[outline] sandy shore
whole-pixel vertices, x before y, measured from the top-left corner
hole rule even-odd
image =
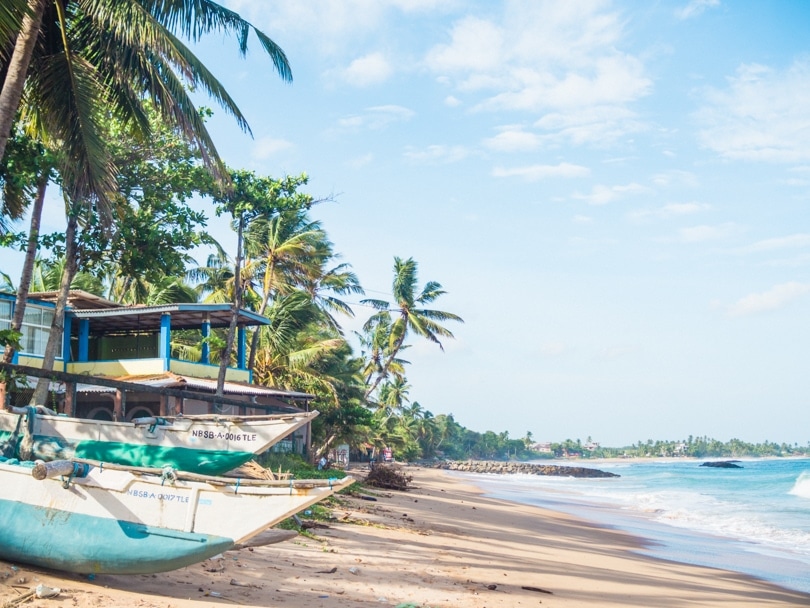
[[[375,491],[376,502],[348,497],[332,510],[336,520],[312,538],[301,536],[283,543],[225,553],[219,558],[177,571],[154,575],[85,577],[55,573],[0,562],[0,607],[41,583],[63,589],[58,598],[29,600],[24,606],[88,608],[95,607],[190,608],[237,606],[305,608],[328,607],[393,606],[499,608],[524,606],[577,607],[640,607],[651,608],[711,606],[725,607],[810,606],[810,595],[794,592],[735,573],[655,560],[635,553],[641,541],[622,532],[603,529],[566,515],[483,497],[478,490],[439,470],[407,468],[414,486],[406,492]]]

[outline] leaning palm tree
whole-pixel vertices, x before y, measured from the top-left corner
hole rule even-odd
[[[403,345],[408,334],[413,332],[436,344],[443,350],[439,336],[452,338],[453,334],[438,322],[451,321],[463,322],[462,318],[452,313],[420,307],[429,304],[445,293],[440,284],[430,280],[417,294],[417,263],[412,257],[405,260],[395,256],[394,263],[393,296],[396,303],[392,305],[385,301],[373,299],[362,300],[361,303],[371,305],[379,311],[366,322],[364,328],[370,328],[380,321],[392,319],[388,348],[388,355],[379,374],[366,391],[366,398],[371,395],[385,376]]]

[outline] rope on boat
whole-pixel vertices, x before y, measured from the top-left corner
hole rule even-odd
[[[237,478],[235,487],[234,494],[238,494],[239,489],[241,480],[241,478]]]
[[[25,408],[26,412],[26,425],[21,442],[19,443],[18,450],[20,460],[32,460],[34,455],[34,425],[36,420],[37,406],[30,405]]]
[[[74,478],[83,478],[87,476],[92,468],[90,465],[82,463],[73,462],[73,469],[66,478],[62,475],[62,487],[68,490]]]
[[[162,470],[161,477],[161,486],[163,486],[167,480],[174,484],[177,479],[177,474],[174,469],[170,466],[164,466]]]

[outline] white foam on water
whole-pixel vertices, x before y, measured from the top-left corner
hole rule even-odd
[[[806,471],[800,474],[793,487],[789,492],[789,494],[803,498],[810,499],[810,472]]]

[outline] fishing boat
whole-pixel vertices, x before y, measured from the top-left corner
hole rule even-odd
[[[0,529],[0,559],[76,573],[147,574],[172,570],[196,563],[229,549],[240,546],[282,520],[348,486],[354,479],[268,481],[208,476],[176,471],[168,467],[160,469],[91,463],[84,461],[22,462],[0,458],[0,517],[5,523]]]
[[[144,417],[125,422],[76,418],[57,414],[39,405],[0,411],[0,444],[6,443],[5,457],[16,456],[26,460],[41,459],[45,461],[80,458],[132,466],[153,467],[170,466],[177,469],[209,475],[220,475],[240,466],[255,456],[267,450],[318,415],[317,411],[307,412],[245,416],[205,415],[187,415],[171,417]]]

